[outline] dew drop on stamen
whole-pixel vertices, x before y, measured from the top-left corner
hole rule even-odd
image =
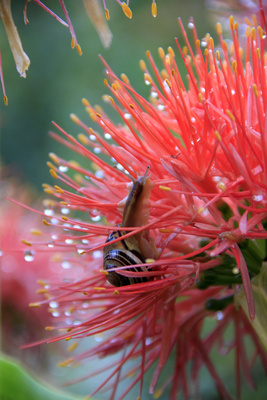
[[[191,29],[195,28],[194,27],[194,23],[193,22],[189,22],[188,24],[188,28]]]
[[[219,321],[223,319],[224,317],[224,316],[223,312],[219,311],[216,313],[216,319]]]
[[[52,240],[57,240],[58,238],[58,236],[54,234],[52,234],[51,237]]]
[[[64,312],[65,316],[70,317],[71,316],[71,312],[68,310]]]
[[[49,307],[53,309],[55,309],[59,307],[59,303],[55,301],[50,301],[49,303]]]
[[[63,165],[60,165],[59,168],[60,171],[63,172],[67,172],[68,171],[68,167]]]
[[[93,252],[93,258],[97,259],[95,258],[101,258],[102,256],[102,252],[103,251],[97,250]]]
[[[80,325],[81,324],[81,320],[77,319],[73,321],[73,325]]]
[[[129,113],[124,113],[124,118],[127,120],[131,119],[132,115]]]
[[[95,172],[95,175],[96,177],[101,179],[105,177],[104,176],[103,171],[99,170]]]
[[[82,249],[77,249],[77,253],[80,255],[85,251]]]
[[[94,150],[95,153],[98,154],[102,153],[102,149],[99,147],[95,147]]]
[[[46,209],[45,208],[44,213],[46,216],[50,216],[54,215],[54,211],[51,209]]]
[[[165,108],[166,107],[162,104],[159,104],[157,107],[159,111],[163,111]]]
[[[191,122],[194,123],[196,122],[196,119],[193,117],[191,117]]]
[[[113,138],[112,137],[109,133],[104,133],[104,135],[105,139],[109,140]]]
[[[32,262],[34,259],[34,255],[35,255],[34,251],[30,250],[25,250],[24,253],[24,258],[26,262]]]
[[[3,252],[4,251],[0,250],[0,257],[3,256]]]
[[[82,243],[85,244],[89,244],[89,240],[85,239],[82,239]]]
[[[58,219],[56,218],[52,218],[50,222],[52,223],[50,224],[57,225],[58,223]]]
[[[65,243],[68,244],[72,244],[73,242],[73,240],[71,239],[65,239]]]
[[[89,135],[90,140],[95,141],[96,140],[96,136],[92,134]]]
[[[263,200],[263,195],[260,193],[258,193],[254,195],[253,194],[252,198],[254,201],[259,202]]]
[[[63,261],[61,265],[63,269],[70,269],[71,267],[71,263],[67,261]]]
[[[151,91],[151,95],[153,98],[157,98],[158,97],[158,93],[154,90]]]
[[[201,41],[201,45],[202,47],[206,47],[207,46],[207,42],[206,39],[202,39]]]
[[[124,167],[120,164],[118,163],[116,166],[116,168],[120,170],[120,171],[124,170]]]
[[[236,93],[234,89],[231,89],[231,94],[234,95],[236,94],[234,93]]]
[[[60,316],[60,312],[58,310],[53,312],[52,311],[52,316],[55,317],[59,317]]]
[[[76,224],[72,227],[78,229],[82,229],[80,225]]]
[[[116,162],[116,159],[113,157],[111,157],[111,161],[114,162]]]
[[[102,216],[98,215],[94,217],[91,217],[91,219],[93,222],[97,222],[101,220],[101,217]]]
[[[53,243],[49,243],[48,246],[48,248],[53,248],[54,246],[54,244]]]
[[[63,208],[61,208],[61,213],[65,215],[70,213],[70,209],[65,207]]]

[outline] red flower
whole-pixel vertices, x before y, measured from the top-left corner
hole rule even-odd
[[[207,34],[203,55],[193,21],[189,22],[195,43],[195,52],[191,47],[182,23],[179,21],[186,43],[182,50],[177,40],[178,49],[188,73],[188,90],[181,79],[172,47],[165,56],[163,49],[158,49],[164,68],[160,73],[150,53],[146,53],[153,75],[142,60],[141,64],[146,84],[150,86],[150,101],[146,100],[133,89],[125,75],[118,79],[105,62],[107,77],[105,83],[112,95],[103,97],[120,115],[123,124],[115,124],[98,106],[92,107],[87,100],[83,101],[87,111],[102,133],[89,127],[73,114],[72,119],[86,134],[78,134],[78,140],[54,124],[66,138],[52,132],[53,137],[83,157],[87,163],[86,168],[51,153],[50,172],[53,177],[61,181],[61,186],[44,186],[46,192],[54,195],[53,217],[44,219],[44,224],[51,226],[51,236],[47,242],[63,253],[71,269],[80,268],[81,275],[76,274],[76,279],[60,285],[51,285],[49,291],[50,298],[38,304],[54,301],[58,310],[56,327],[47,327],[48,331],[59,327],[60,335],[47,341],[78,339],[103,334],[101,343],[61,364],[67,365],[83,360],[110,355],[122,351],[119,361],[110,365],[111,371],[98,390],[107,385],[112,388],[110,398],[114,398],[116,389],[125,376],[122,367],[137,356],[140,361],[129,371],[136,374],[126,391],[120,394],[120,399],[139,381],[141,397],[144,374],[151,367],[155,368],[149,392],[154,393],[159,377],[173,351],[176,358],[171,372],[159,391],[171,384],[171,398],[175,399],[179,390],[188,398],[202,366],[207,368],[222,398],[231,398],[212,361],[211,352],[217,344],[226,351],[236,348],[236,386],[239,395],[241,364],[249,384],[254,385],[250,373],[251,366],[246,359],[243,337],[249,334],[255,346],[255,351],[267,368],[267,358],[254,331],[241,308],[233,305],[233,298],[243,283],[251,320],[255,318],[255,307],[250,279],[259,273],[266,254],[259,251],[262,241],[267,238],[265,227],[267,213],[266,172],[267,161],[266,134],[266,88],[265,25],[248,27],[246,53],[239,48],[238,25],[230,18],[233,44],[229,50],[223,40],[220,25],[216,26],[222,47],[215,51],[213,39]],[[231,321],[234,325],[235,337],[228,346],[224,340],[224,331]],[[207,316],[214,317],[215,326],[206,334],[203,327]],[[37,252],[43,243],[32,243]],[[188,374],[187,365],[192,362],[192,371]],[[110,157],[116,168],[107,164]],[[106,279],[110,281],[120,287],[114,288]],[[105,256],[103,271],[102,248]],[[135,183],[128,184],[131,176]]]

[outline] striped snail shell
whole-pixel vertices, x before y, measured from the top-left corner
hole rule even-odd
[[[129,271],[144,272],[148,270],[144,267],[131,267],[134,265],[139,264],[143,264],[146,262],[146,258],[141,253],[140,247],[137,239],[134,235],[116,242],[113,244],[112,242],[126,233],[127,232],[118,230],[112,232],[108,237],[106,243],[111,243],[104,247],[104,270],[108,271],[108,270],[120,267],[124,267],[129,265]],[[149,165],[144,175],[135,181],[125,203],[125,207],[123,212],[122,227],[130,227],[134,226],[135,215],[142,206],[143,201],[142,196],[143,189],[147,180],[147,176],[149,169]],[[107,279],[109,283],[117,287],[149,281],[146,277],[141,277],[138,273],[136,278],[123,276],[115,271],[110,271],[107,275]]]

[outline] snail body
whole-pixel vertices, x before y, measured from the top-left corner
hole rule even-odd
[[[146,230],[137,234],[113,243],[112,242],[128,232],[121,230],[114,230],[108,237],[106,242],[111,244],[104,247],[104,270],[108,271],[120,267],[131,266],[128,270],[137,273],[137,277],[127,277],[120,274],[115,271],[110,271],[107,275],[107,281],[116,287],[145,282],[149,281],[147,277],[142,277],[137,272],[147,272],[146,266],[133,268],[133,265],[146,263],[146,259],[154,257],[154,248]],[[145,174],[134,182],[125,203],[121,227],[131,227],[143,225],[148,221],[149,211],[148,202],[151,190],[153,186],[148,176],[149,167],[147,167]]]

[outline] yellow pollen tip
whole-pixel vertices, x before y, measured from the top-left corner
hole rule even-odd
[[[49,168],[55,170],[56,170],[56,167],[53,165],[55,164],[53,164],[49,161],[46,163]]]
[[[219,181],[221,182],[218,182],[217,186],[220,190],[225,191],[226,190],[226,186],[223,182]]]
[[[119,295],[119,292],[116,288],[113,293],[115,295]]]
[[[157,400],[158,399],[160,398],[163,393],[162,389],[158,389],[154,392],[153,397],[153,398]]]
[[[83,292],[84,297],[85,296],[88,296],[89,293],[87,292]]]
[[[231,31],[232,30],[234,29],[234,17],[232,16],[229,17],[229,23]]]
[[[206,58],[208,55],[208,50],[207,48],[204,50],[204,54]]]
[[[212,37],[210,37],[210,48],[213,49],[214,49],[214,41]]]
[[[74,49],[75,45],[75,40],[73,37],[71,40],[71,48]]]
[[[71,358],[69,359],[67,359],[63,361],[58,363],[58,365],[57,363],[58,367],[65,367],[71,364],[74,360]]]
[[[104,85],[107,86],[109,85],[108,80],[105,78],[103,81]]]
[[[89,101],[85,98],[82,99],[82,103],[85,107],[89,107],[90,105]]]
[[[60,201],[60,205],[67,206],[68,206],[68,203],[64,201]]]
[[[76,342],[72,343],[68,348],[67,351],[70,352],[74,351],[77,347],[78,346],[78,342]]]
[[[171,191],[171,187],[170,189],[169,187],[160,185],[159,188],[160,189],[164,191]]]
[[[88,145],[90,143],[89,140],[85,134],[80,133],[79,135],[78,133],[78,140],[84,145]]]
[[[54,188],[55,188],[57,193],[62,193],[60,194],[64,193],[63,189],[62,189],[57,185],[55,185]]]
[[[200,207],[198,210],[198,214],[202,214],[206,209],[205,207]]]
[[[25,239],[21,239],[21,243],[22,243],[28,246],[32,246],[32,244],[26,240]]]
[[[220,35],[222,34],[222,28],[221,23],[217,23],[216,26],[217,34]]]
[[[79,124],[80,122],[79,118],[73,113],[71,113],[70,116],[70,118],[74,123]]]
[[[216,137],[219,141],[221,141],[221,137],[218,131],[216,130],[215,129],[214,133]]]
[[[228,110],[227,108],[226,113],[231,120],[234,121],[235,121],[235,117],[233,115],[230,110]]]
[[[246,17],[244,18],[247,25],[251,27],[253,26],[251,22],[248,18],[249,17]]]
[[[183,46],[183,49],[182,50],[184,55],[187,55],[188,54],[188,50],[187,46]]]
[[[237,70],[237,62],[235,59],[232,63],[232,68],[235,73]]]
[[[44,219],[43,218],[42,223],[46,226],[50,226],[50,223]]]
[[[263,39],[264,37],[263,30],[261,26],[258,26],[257,30],[258,28],[258,32],[260,39]]]
[[[155,2],[153,2],[151,8],[152,16],[155,17],[157,16],[157,6]]]
[[[127,84],[129,84],[129,80],[126,74],[124,73],[122,73],[121,76],[122,81]]]
[[[8,104],[8,99],[6,95],[5,94],[3,98],[5,106],[9,105]]]
[[[235,22],[234,27],[235,30],[237,30],[239,26],[238,22]]]
[[[100,269],[99,272],[107,276],[109,274],[106,270],[102,269]]]
[[[253,27],[251,30],[251,39],[254,40],[255,40],[256,36],[255,28]]]
[[[256,49],[256,54],[259,61],[261,59],[261,55],[260,50],[259,48]]]
[[[76,46],[77,51],[80,56],[82,55],[82,50],[80,45],[78,43]]]
[[[54,190],[53,192],[52,188],[45,188],[44,191],[45,193],[50,194],[54,194]]]
[[[167,85],[168,85],[171,90],[172,86],[169,80],[167,78],[165,81]]]
[[[151,85],[153,82],[151,76],[147,73],[145,73],[144,76],[145,81],[149,82]]]
[[[40,229],[38,229],[32,228],[30,231],[32,235],[39,236],[43,235],[42,234],[42,230],[41,232]]]
[[[203,97],[201,93],[199,93],[198,96],[199,101],[202,103],[203,103]]]
[[[220,60],[220,54],[218,50],[216,52],[216,57],[219,62]]]
[[[195,45],[196,43],[196,47],[200,47],[200,41],[201,40],[197,39]]]
[[[254,26],[257,26],[258,24],[257,18],[256,14],[253,14],[252,17],[252,21]]]
[[[147,50],[146,53],[147,58],[150,58],[151,53],[149,52],[151,51]]]
[[[148,258],[144,261],[148,264],[150,264],[151,262],[151,264],[155,262],[155,259],[149,258]]]
[[[145,61],[141,59],[139,62],[140,69],[143,71],[147,70],[146,69],[146,65]]]
[[[29,307],[34,308],[39,308],[42,306],[38,303],[36,302],[34,303],[29,303]]]
[[[258,89],[257,88],[256,84],[254,84],[252,85],[253,91],[254,93],[257,98],[259,97]]]
[[[47,326],[46,325],[45,330],[50,331],[54,330],[55,328],[51,326]]]
[[[86,253],[86,251],[82,251],[78,254],[81,255],[87,254]]]
[[[162,47],[159,47],[158,50],[159,57],[163,59],[165,57],[165,53]]]
[[[94,287],[93,289],[97,291],[102,291],[107,289],[104,287]]]
[[[49,156],[54,163],[58,164],[60,160],[58,156],[54,153],[50,152],[49,155]]]
[[[110,16],[109,11],[106,7],[105,12],[105,14],[106,20],[110,20]]]
[[[59,178],[58,177],[56,172],[54,172],[56,171],[51,168],[49,172],[50,172],[51,176],[55,179]]]
[[[61,219],[65,221],[68,221],[69,220],[68,217],[64,216],[62,216]]]
[[[123,11],[127,18],[128,17],[130,20],[132,17],[132,12],[128,5],[127,5],[124,1],[121,5]]]
[[[173,49],[170,45],[168,48],[168,50],[169,54],[173,57],[175,57],[175,54]]]
[[[36,294],[43,294],[48,292],[48,290],[44,288],[40,289],[38,289],[36,290]]]
[[[40,279],[39,279],[35,282],[37,282],[37,284],[44,286],[47,284],[47,283]]]
[[[159,232],[164,233],[172,233],[172,230],[170,229],[165,228],[161,228],[160,227]]]
[[[251,28],[250,26],[247,26],[245,33],[246,38],[247,37],[250,36]]]

